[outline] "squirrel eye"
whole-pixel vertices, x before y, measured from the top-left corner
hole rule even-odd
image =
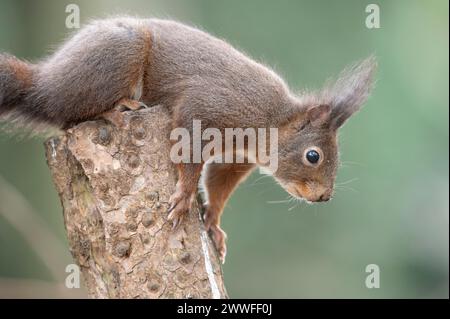
[[[315,164],[319,161],[320,157],[319,153],[318,152],[314,150],[311,150],[306,153],[306,157],[309,162],[313,164]]]
[[[319,165],[322,161],[323,159],[323,155],[321,150],[317,147],[311,147],[306,150],[304,154],[304,162],[306,165],[315,166]]]

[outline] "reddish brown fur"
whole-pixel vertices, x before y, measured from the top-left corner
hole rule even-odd
[[[111,110],[120,103],[136,109],[139,100],[149,106],[163,104],[172,116],[173,127],[183,127],[192,131],[193,120],[201,120],[203,128],[211,127],[219,129],[223,134],[225,128],[279,128],[278,155],[278,170],[271,174],[291,195],[311,201],[323,201],[331,198],[338,164],[337,130],[353,114],[360,109],[369,94],[376,62],[370,58],[345,70],[334,84],[316,92],[305,92],[299,95],[293,94],[281,78],[272,70],[241,53],[225,42],[197,29],[172,21],[123,17],[92,22],[75,34],[47,59],[33,66],[8,55],[0,55],[0,118],[9,123],[17,123],[34,128],[40,123],[66,128],[76,123],[97,117],[105,112],[112,121],[120,124],[120,114]],[[220,217],[227,200],[237,186],[253,170],[254,164],[213,164],[207,166],[204,186],[209,200],[205,219],[223,259],[225,254],[225,235],[220,226]],[[177,164],[179,178],[176,191],[170,199],[170,217],[176,225],[189,210],[195,195],[204,163]],[[316,165],[306,163],[305,154],[312,147],[321,152],[321,162]]]

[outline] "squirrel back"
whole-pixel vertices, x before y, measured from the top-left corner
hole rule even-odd
[[[51,126],[64,129],[80,122],[94,118],[112,109],[124,99],[134,99],[150,105],[161,104],[169,108],[174,117],[174,126],[186,127],[196,118],[202,119],[204,125],[218,128],[233,127],[279,127],[294,118],[309,104],[357,105],[353,108],[346,107],[347,114],[338,111],[340,107],[335,108],[342,122],[362,105],[370,90],[371,75],[376,63],[371,58],[351,69],[333,89],[299,97],[292,94],[282,79],[268,67],[256,62],[234,48],[226,42],[197,29],[173,21],[154,19],[140,19],[128,17],[120,17],[94,21],[71,36],[55,53],[37,64],[31,64],[7,54],[0,54],[0,122],[32,128]]]
[[[31,64],[6,54],[0,55],[0,122],[35,129],[39,127],[53,126],[64,129],[82,121],[89,120],[111,109],[122,100],[129,98],[140,100],[147,104],[162,104],[173,110],[184,96],[196,96],[196,109],[192,108],[187,120],[201,114],[210,114],[207,109],[216,108],[227,111],[233,117],[222,123],[213,117],[204,119],[207,124],[218,126],[224,125],[261,126],[274,121],[267,116],[286,116],[283,106],[290,105],[290,95],[283,81],[275,72],[249,58],[224,41],[195,28],[169,20],[120,17],[92,22],[73,35],[52,55],[38,64]],[[243,111],[247,112],[252,117],[242,116]],[[248,121],[237,124],[236,120]]]

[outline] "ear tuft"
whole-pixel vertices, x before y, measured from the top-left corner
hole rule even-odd
[[[330,119],[331,107],[327,104],[322,104],[320,105],[311,107],[311,108],[307,110],[307,118],[311,124],[313,126],[317,127],[322,125],[326,123]]]
[[[373,79],[377,66],[376,58],[373,56],[370,57],[360,62],[358,62],[344,69],[340,74],[334,85],[325,90],[326,98],[330,103],[332,107],[331,118],[331,123],[334,128],[338,128],[343,125],[345,121],[361,108],[361,107],[366,101],[373,87]]]

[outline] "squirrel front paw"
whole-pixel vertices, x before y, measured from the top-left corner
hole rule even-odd
[[[193,201],[195,197],[191,194],[178,190],[169,198],[169,207],[168,212],[169,214],[167,218],[170,221],[172,221],[173,229],[177,228],[177,226],[181,224],[184,218],[189,212]]]

